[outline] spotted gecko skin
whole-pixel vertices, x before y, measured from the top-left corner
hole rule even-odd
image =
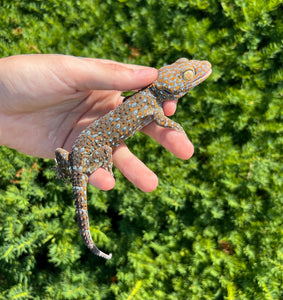
[[[212,72],[210,63],[206,61],[189,60],[185,58],[180,58],[174,63],[170,65],[162,67],[159,71],[158,79],[146,88],[139,91],[130,97],[126,97],[123,103],[99,119],[95,121],[82,131],[75,142],[70,153],[61,148],[57,148],[55,153],[57,165],[57,177],[65,180],[68,176],[72,182],[77,219],[81,236],[85,244],[94,254],[107,259],[111,258],[112,254],[107,255],[98,249],[91,238],[89,226],[87,203],[87,190],[88,176],[100,167],[104,168],[112,174],[112,152],[123,142],[137,131],[154,121],[157,125],[179,131],[184,132],[183,128],[177,123],[165,116],[162,107],[164,102],[170,100],[176,101],[190,90],[205,80]]]

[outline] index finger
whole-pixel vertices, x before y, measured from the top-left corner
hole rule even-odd
[[[72,78],[69,84],[78,90],[112,90],[125,91],[143,88],[153,82],[158,77],[158,72],[155,68],[124,64],[106,60],[87,58],[89,59],[79,58],[68,59],[68,69],[70,70],[70,74],[76,74]]]

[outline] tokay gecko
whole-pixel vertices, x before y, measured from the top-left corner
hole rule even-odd
[[[73,193],[75,201],[75,207],[80,233],[85,244],[93,253],[106,259],[110,259],[112,255],[108,255],[99,250],[94,243],[90,235],[87,204],[87,189],[88,177],[97,169],[101,167],[112,173],[112,152],[122,143],[136,132],[152,122],[154,122],[160,126],[184,132],[183,128],[177,123],[165,116],[162,108],[163,102],[170,100],[176,101],[190,90],[205,80],[212,72],[210,63],[206,61],[189,60],[185,58],[180,58],[175,63],[162,67],[159,71],[158,79],[145,88],[130,96],[125,98],[123,103],[99,119],[90,124],[87,128],[83,130],[76,140],[70,153],[61,148],[57,148],[55,153],[57,165],[57,177],[63,179],[69,177],[73,187]]]

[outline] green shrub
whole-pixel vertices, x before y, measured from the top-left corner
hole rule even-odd
[[[23,53],[57,53],[104,58],[159,67],[180,57],[209,60],[213,67],[213,74],[208,80],[181,100],[174,119],[182,124],[195,146],[195,155],[190,161],[181,161],[139,132],[127,143],[134,153],[159,175],[160,183],[156,191],[146,194],[134,187],[116,170],[116,188],[106,193],[89,186],[89,209],[91,232],[98,246],[114,253],[113,259],[107,262],[92,255],[82,243],[76,223],[71,188],[55,178],[55,173],[51,169],[53,161],[33,158],[4,147],[0,147],[0,230],[0,293],[2,299],[225,299],[282,299],[283,268],[282,185],[282,153],[283,37],[282,0],[232,1],[228,0],[168,1],[141,0],[67,1],[52,0],[48,1],[30,0],[14,1],[2,0],[0,24],[0,57]]]

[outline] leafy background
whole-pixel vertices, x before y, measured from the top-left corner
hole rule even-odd
[[[151,0],[90,1],[84,0],[16,1],[1,0],[0,5],[0,57],[28,53],[56,53],[112,59],[118,61],[159,67],[182,57],[210,60],[214,71],[209,79],[181,100],[174,120],[182,124],[195,146],[195,154],[190,161],[181,161],[139,132],[127,143],[133,152],[158,174],[160,183],[156,191],[146,194],[134,187],[115,169],[116,188],[106,193],[89,186],[89,210],[92,236],[100,248],[114,254],[112,260],[105,261],[92,255],[83,244],[78,232],[70,187],[55,179],[51,161],[27,156],[2,146],[0,152],[0,299],[282,299],[283,274],[282,179],[282,156],[283,0],[236,0],[157,1]]]

